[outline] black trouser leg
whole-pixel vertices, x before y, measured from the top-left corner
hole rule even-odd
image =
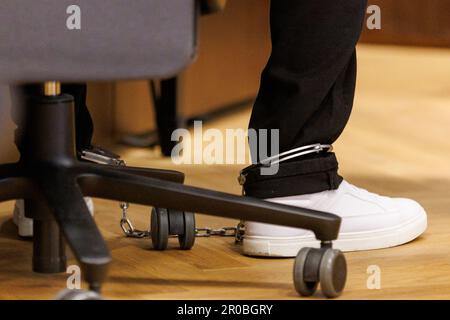
[[[271,3],[271,24],[272,52],[268,63],[262,74],[260,90],[254,106],[249,126],[253,129],[278,129],[280,137],[279,146],[280,152],[315,143],[331,144],[339,137],[347,122],[351,112],[355,90],[356,68],[356,59],[355,46],[359,38],[365,14],[366,0],[278,0]],[[337,188],[343,179],[337,174],[338,164],[334,153],[325,153],[281,163],[277,174],[269,176],[261,175],[259,169],[254,170],[248,174],[244,187],[247,195],[263,198],[278,197],[319,192]]]

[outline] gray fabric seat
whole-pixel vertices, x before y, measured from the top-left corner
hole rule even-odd
[[[17,82],[33,82],[49,80],[68,81],[76,81],[166,77],[177,73],[194,58],[196,50],[196,15],[197,5],[195,0],[49,0],[1,0],[0,5],[0,82],[6,83]],[[71,5],[77,5],[80,13],[73,11]],[[80,29],[69,29],[79,25]]]

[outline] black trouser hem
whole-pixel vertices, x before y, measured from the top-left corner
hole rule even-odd
[[[338,173],[338,163],[334,153],[327,153],[316,158],[280,163],[278,172],[274,175],[268,176],[261,175],[259,167],[247,173],[244,185],[245,195],[258,198],[273,198],[315,193],[330,190],[334,190],[338,188],[343,179]]]

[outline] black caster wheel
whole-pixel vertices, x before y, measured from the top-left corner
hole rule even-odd
[[[318,286],[318,282],[315,277],[315,274],[311,277],[305,273],[308,271],[312,271],[307,262],[308,255],[311,249],[312,248],[302,248],[297,255],[294,264],[293,277],[294,275],[294,285],[296,290],[300,295],[305,296],[312,296],[316,291]]]
[[[94,291],[87,290],[65,289],[58,293],[58,294],[55,299],[56,300],[103,300],[100,294]]]
[[[196,237],[196,231],[195,233],[196,228],[195,223],[195,214],[191,212],[183,212],[182,217],[183,215],[184,224],[183,222],[184,226],[183,234],[179,234],[178,237],[180,248],[180,249],[185,250],[191,250],[194,245]]]
[[[194,213],[170,209],[154,208],[151,215],[151,236],[154,249],[159,250],[163,250],[167,249],[169,236],[176,236],[178,237],[180,249],[185,250],[190,250],[194,245],[196,236],[195,217]]]
[[[294,284],[297,291],[301,296],[309,296],[313,295],[317,288],[319,282],[320,282],[322,293],[328,298],[334,298],[339,296],[342,292],[345,286],[347,271],[346,261],[342,252],[338,250],[330,248],[315,249],[311,248],[302,248],[299,252],[295,260],[294,267]]]
[[[322,257],[320,265],[320,281],[321,289],[324,295],[329,298],[334,298],[340,296],[345,286],[347,274],[347,266],[345,257],[340,250],[332,249],[330,248],[325,251]]]
[[[153,208],[151,215],[151,231],[152,245],[155,250],[164,250],[167,248],[169,235],[169,214],[167,209],[161,208]]]

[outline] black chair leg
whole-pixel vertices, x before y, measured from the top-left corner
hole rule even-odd
[[[184,182],[185,177],[184,173],[177,171],[171,170],[157,169],[136,167],[126,166],[102,165],[105,168],[126,173],[147,177],[152,178],[180,183]],[[80,172],[83,173],[82,169]],[[89,165],[91,164],[86,164]]]
[[[25,199],[25,216],[33,219],[33,252],[32,267],[34,272],[43,273],[58,273],[65,272],[66,268],[66,264],[65,243],[60,229],[47,204],[41,199],[43,197],[36,197],[33,199]]]
[[[52,168],[47,171],[41,170],[42,176],[38,181],[42,191],[42,196],[47,205],[50,209],[66,240],[81,265],[84,278],[88,282],[92,289],[98,291],[106,276],[108,266],[111,261],[111,256],[104,240],[84,200],[83,195],[75,181],[75,177],[69,170],[60,168]]]
[[[5,201],[24,198],[31,197],[33,192],[33,188],[32,184],[29,179],[24,176],[22,168],[19,164],[4,164],[0,166],[0,201]]]

